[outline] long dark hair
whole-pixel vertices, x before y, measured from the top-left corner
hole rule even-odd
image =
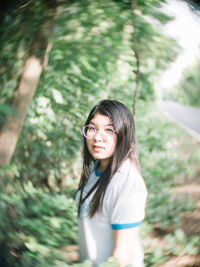
[[[93,159],[88,149],[85,136],[84,138],[83,159],[83,167],[82,171],[81,178],[78,190],[80,190],[80,197],[79,202],[78,213],[80,216],[80,210],[83,203],[96,188],[96,191],[90,203],[90,214],[91,218],[98,210],[101,210],[106,189],[111,179],[120,166],[126,159],[130,159],[137,169],[139,170],[139,164],[138,159],[137,146],[133,116],[129,109],[124,105],[118,101],[110,100],[102,100],[91,110],[85,123],[85,126],[89,124],[96,114],[106,115],[112,122],[117,133],[117,141],[116,148],[114,154],[110,160],[109,164],[107,168],[98,180],[98,181],[82,200],[83,189],[86,184],[88,180],[90,169],[90,164]]]

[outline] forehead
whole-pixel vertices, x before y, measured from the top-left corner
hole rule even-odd
[[[95,125],[102,126],[109,125],[113,125],[113,124],[109,117],[108,116],[97,113],[91,120],[90,123],[93,123]]]

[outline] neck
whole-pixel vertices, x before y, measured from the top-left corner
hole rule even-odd
[[[103,159],[105,160],[100,160],[99,166],[98,169],[99,172],[104,172],[106,169],[108,165],[110,160],[108,159]]]

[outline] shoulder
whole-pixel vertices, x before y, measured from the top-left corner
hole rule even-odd
[[[128,158],[125,162],[123,162],[119,169],[117,171],[113,176],[110,182],[111,185],[121,186],[125,185],[123,184],[125,183],[131,186],[131,185],[140,186],[146,188],[146,186],[143,178],[140,173],[136,168],[131,162]]]
[[[115,173],[110,182],[107,188],[105,198],[105,208],[109,214],[113,214],[113,222],[124,221],[124,219],[128,221],[133,221],[137,222],[143,219],[147,196],[147,191],[145,183],[141,175],[130,161],[131,160],[127,160],[120,166],[119,170]],[[130,220],[126,219],[130,217]],[[121,219],[119,220],[119,215]]]

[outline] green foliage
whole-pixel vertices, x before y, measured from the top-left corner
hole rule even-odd
[[[91,1],[61,1],[55,23],[54,31],[51,39],[53,44],[49,59],[49,63],[42,75],[34,98],[29,109],[26,121],[19,139],[15,154],[11,164],[0,169],[2,188],[0,196],[0,241],[1,249],[0,259],[6,267],[23,267],[68,266],[69,260],[62,254],[62,247],[76,243],[77,225],[75,204],[72,196],[80,175],[81,163],[82,134],[81,129],[91,107],[101,99],[106,98],[113,98],[122,102],[132,108],[135,79],[136,64],[132,46],[132,14],[130,8],[130,1]],[[191,205],[181,201],[173,199],[170,190],[174,182],[173,177],[185,171],[174,149],[174,140],[176,135],[170,125],[164,122],[153,102],[148,101],[155,99],[154,86],[155,78],[174,58],[177,53],[177,48],[174,41],[162,35],[157,24],[153,24],[151,20],[156,20],[159,25],[167,22],[170,18],[157,9],[162,1],[156,0],[150,1],[139,1],[136,30],[141,61],[141,85],[136,122],[140,147],[142,173],[148,185],[149,195],[147,210],[147,220],[149,225],[158,224],[163,228],[180,220],[178,213],[190,209]],[[9,105],[20,76],[25,61],[29,53],[30,46],[36,32],[42,21],[46,9],[43,0],[32,1],[25,7],[16,11],[5,18],[6,27],[2,28],[2,53],[0,58],[1,66],[0,95],[2,103],[0,107],[0,119],[3,124],[7,115],[12,115],[12,110]],[[146,257],[146,261],[150,266],[167,259],[161,250]],[[110,260],[101,266],[116,266],[115,262]],[[74,266],[92,266],[89,262],[75,264]],[[10,34],[11,38],[4,38]]]
[[[173,256],[196,255],[197,255],[199,250],[200,244],[200,240],[199,236],[193,236],[187,237],[181,228],[177,228],[174,232],[166,235],[163,239],[164,243],[165,241],[165,246],[159,248],[155,245],[150,244],[149,247],[146,248],[145,259],[147,266],[156,266],[165,262],[171,257]]]
[[[160,248],[155,248],[157,249],[150,253],[145,253],[144,260],[148,265],[146,266],[157,266],[155,265],[160,264],[166,262],[168,259],[169,258],[167,254],[166,256],[165,253],[164,249]]]
[[[13,160],[17,164],[20,175],[19,179],[22,181],[32,180],[34,184],[39,186],[49,184],[50,179],[53,183],[53,190],[58,191],[62,190],[62,181],[68,177],[72,179],[79,177],[80,163],[76,164],[80,158],[82,139],[81,129],[88,112],[95,102],[103,98],[107,98],[111,93],[115,94],[114,87],[119,85],[118,95],[123,86],[128,82],[128,87],[126,90],[126,97],[129,98],[129,93],[130,84],[134,84],[132,68],[130,62],[134,61],[130,43],[125,40],[130,37],[130,33],[123,31],[123,27],[130,18],[130,12],[126,11],[121,12],[120,7],[113,2],[106,2],[86,1],[83,3],[77,1],[69,5],[67,2],[63,3],[56,20],[54,33],[52,37],[54,43],[49,60],[49,64],[45,70],[40,81],[35,97],[29,110],[28,117],[19,141],[15,156]],[[110,85],[110,91],[105,91]]]
[[[200,107],[200,92],[199,88],[200,80],[199,74],[200,70],[200,62],[198,59],[195,64],[186,68],[183,72],[182,77],[177,87],[172,90],[169,94],[168,98],[170,98],[174,100],[183,104],[193,106]]]
[[[168,249],[172,255],[176,256],[189,255],[196,255],[198,252],[200,244],[200,237],[196,235],[197,236],[190,236],[189,238],[187,237],[182,229],[179,228],[175,230],[173,234],[168,234],[165,238],[168,242]]]
[[[83,261],[85,262],[73,264],[72,266],[75,267],[92,267],[92,263],[89,261]],[[64,267],[64,266],[63,265],[63,267]]]
[[[9,105],[5,104],[0,104],[0,130],[2,126],[6,121],[8,116],[16,116],[15,110]]]
[[[135,13],[136,19],[136,35],[138,46],[138,50],[140,59],[141,69],[141,89],[139,93],[139,98],[147,101],[155,99],[155,85],[161,72],[166,69],[169,63],[174,61],[180,49],[175,40],[164,35],[162,26],[174,18],[162,12],[160,8],[163,1],[158,0],[146,1],[142,1],[138,1],[138,5],[137,9]]]
[[[26,59],[29,54],[30,47],[35,36],[37,30],[41,23],[43,19],[45,10],[45,6],[44,1],[38,0],[31,1],[26,5],[25,5],[20,8],[12,9],[9,13],[5,13],[3,17],[1,17],[2,21],[0,29],[0,48],[1,52],[0,57],[0,95],[1,103],[9,103],[12,98],[14,91],[18,84],[19,79]]]
[[[142,174],[146,181],[149,193],[148,198],[148,202],[146,215],[148,223],[159,224],[162,229],[172,224],[177,226],[181,218],[181,212],[187,211],[193,209],[194,207],[193,203],[184,200],[184,198],[179,198],[172,196],[171,189],[175,182],[172,178],[185,172],[187,167],[184,168],[183,163],[175,149],[174,149],[177,136],[177,132],[173,130],[172,126],[162,117],[155,106],[155,102],[146,102],[140,101],[138,104],[138,109],[139,113],[136,122],[136,126],[139,144],[140,158],[142,169]]]
[[[77,242],[77,216],[75,204],[73,199],[69,198],[65,195],[53,193],[45,192],[41,190],[36,190],[30,182],[25,185],[24,191],[17,190],[16,192],[8,193],[1,193],[0,200],[0,218],[0,234],[1,246],[7,253],[7,258],[2,252],[0,255],[0,262],[5,261],[5,266],[31,266],[39,266],[40,261],[49,266],[55,266],[54,264],[56,260],[61,260],[65,263],[69,261],[61,253],[60,248]],[[13,255],[18,255],[18,260],[15,259],[15,264],[11,265],[7,259],[13,259]],[[12,252],[8,255],[8,251]]]
[[[102,267],[110,267],[108,266],[119,267],[120,265],[118,261],[116,261],[118,260],[112,257],[108,258],[109,259],[105,262],[100,264],[99,266]]]
[[[154,102],[150,102],[138,101],[138,111],[136,121],[136,127],[139,144],[141,171],[147,185],[148,191],[148,199],[146,213],[146,222],[144,226],[141,230],[143,240],[145,244],[149,242],[145,247],[145,264],[148,266],[154,266],[166,262],[170,256],[176,256],[197,254],[200,246],[198,237],[187,237],[180,228],[180,222],[183,214],[194,209],[194,204],[191,200],[186,200],[185,196],[179,197],[172,193],[171,188],[179,182],[174,178],[179,176],[195,177],[199,173],[189,171],[193,166],[198,164],[199,160],[199,149],[194,150],[190,158],[190,167],[188,167],[188,159],[181,156],[178,148],[181,142],[185,142],[188,138],[177,128],[166,120],[159,112]],[[159,249],[157,245],[153,246],[151,241],[146,237],[153,232],[154,224],[167,233],[168,229],[173,229],[170,234],[162,238],[167,241],[167,246]]]
[[[74,1],[69,4],[68,2],[61,2],[55,22],[54,32],[51,37],[53,44],[49,59],[49,63],[42,75],[36,94],[28,113],[27,119],[20,137],[14,158],[13,163],[18,171],[17,179],[23,183],[30,180],[37,186],[47,185],[51,190],[58,192],[63,190],[63,184],[66,179],[76,179],[80,174],[80,164],[77,159],[80,159],[82,138],[81,133],[81,128],[89,110],[97,101],[103,98],[113,98],[124,101],[132,109],[133,96],[135,83],[135,72],[136,66],[134,54],[132,48],[132,15],[129,7],[114,1],[84,1],[84,5],[81,1]],[[7,53],[3,51],[3,56],[6,60],[14,58],[16,64],[21,63],[17,66],[18,72],[14,70],[14,64],[10,64],[12,72],[8,75],[4,67],[2,71],[5,75],[4,80],[15,81],[15,85],[11,86],[11,91],[7,90],[7,86],[2,84],[1,98],[4,103],[8,103],[13,94],[33,37],[44,16],[45,7],[44,3],[39,0],[22,9],[18,10],[10,23],[7,31],[15,33],[9,41],[13,48]],[[140,99],[154,99],[154,91],[152,78],[162,66],[167,65],[171,58],[160,54],[166,51],[166,55],[174,54],[173,49],[169,49],[166,38],[162,39],[161,33],[157,33],[147,18],[149,6],[140,6],[142,14],[138,19],[137,31],[141,57],[142,69]],[[33,19],[33,26],[30,31],[24,31],[24,25],[20,22],[34,9],[36,13],[31,14],[32,20],[26,20],[26,27]],[[15,59],[13,55],[16,46],[22,50],[21,57],[15,52]],[[8,112],[2,105],[2,122]],[[166,22],[167,18],[164,14],[165,18],[155,17],[161,22]],[[160,63],[153,64],[155,55]],[[22,24],[22,29],[16,30],[19,26],[18,21]],[[146,49],[146,43],[149,43],[150,49]],[[161,2],[155,1],[157,8]],[[159,41],[152,36],[159,36]],[[158,44],[162,45],[162,49],[158,48]],[[21,49],[21,43],[26,43]],[[9,45],[5,44],[5,49]]]

